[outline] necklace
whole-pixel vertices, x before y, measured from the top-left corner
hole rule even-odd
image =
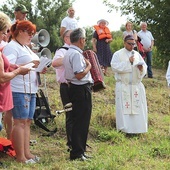
[[[15,40],[16,42],[23,47],[23,46],[16,38]]]
[[[25,101],[30,102],[31,96],[31,80],[30,71],[29,74],[29,91],[30,97],[27,93],[26,88],[25,78],[23,74],[24,89],[25,96],[24,97]],[[28,107],[28,105],[25,106]]]

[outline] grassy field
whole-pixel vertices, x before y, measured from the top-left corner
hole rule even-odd
[[[38,143],[30,147],[33,153],[41,157],[40,163],[33,165],[26,165],[17,163],[14,159],[4,154],[0,153],[0,161],[7,165],[7,169],[14,170],[22,169],[25,170],[29,169],[42,170],[170,170],[170,105],[169,90],[167,87],[165,76],[165,71],[153,69],[154,77],[153,79],[144,78],[143,82],[146,88],[149,116],[149,129],[148,133],[129,138],[124,134],[116,131],[115,116],[115,107],[114,92],[115,84],[112,71],[109,68],[109,76],[105,78],[106,89],[102,91],[93,94],[93,109],[89,133],[88,144],[92,147],[87,149],[88,154],[94,156],[89,162],[73,161],[69,161],[69,154],[67,151],[65,129],[65,115],[61,114],[55,118],[55,123],[50,123],[50,128],[58,128],[57,133],[49,137],[41,135],[46,132],[33,124],[31,128],[31,139],[35,139]],[[48,95],[51,111],[54,115],[56,110],[62,109],[58,88],[59,88],[58,84],[55,81],[55,73],[51,68],[46,76]],[[5,136],[5,132],[4,129],[0,135]]]

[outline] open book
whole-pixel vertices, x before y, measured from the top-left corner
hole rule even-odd
[[[138,63],[135,63],[135,66],[142,65],[146,62],[143,61],[139,61]]]
[[[34,70],[36,69],[32,67],[36,64],[32,63],[27,63],[29,64],[24,65],[24,67],[29,68],[32,70]]]
[[[42,72],[43,69],[51,64],[52,61],[50,61],[52,60],[46,57],[41,57],[40,59],[40,63],[36,69],[35,67],[35,71],[38,72]]]

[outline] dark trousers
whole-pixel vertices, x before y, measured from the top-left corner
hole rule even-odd
[[[70,84],[70,97],[72,104],[73,108],[72,113],[73,122],[72,133],[72,149],[70,153],[70,157],[75,157],[85,153],[86,145],[88,134],[89,126],[91,117],[92,105],[91,90],[91,86],[90,84],[80,85],[76,85]]]
[[[152,77],[153,76],[152,69],[152,51],[148,52],[146,52],[146,58],[145,58],[147,66],[148,77]]]
[[[67,113],[66,111],[66,129],[67,141],[67,145],[70,146],[71,146],[71,142],[72,128],[72,114],[71,116],[72,111],[68,111]],[[70,103],[69,91],[69,87],[68,84],[64,83],[61,83],[60,86],[60,94],[63,106],[64,106],[69,103]]]

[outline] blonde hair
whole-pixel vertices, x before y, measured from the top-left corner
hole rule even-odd
[[[131,21],[127,21],[125,25],[126,28],[128,24],[131,24],[133,27],[133,23]]]
[[[9,28],[11,25],[11,21],[9,17],[4,13],[0,11],[0,31],[4,31],[2,30]]]

